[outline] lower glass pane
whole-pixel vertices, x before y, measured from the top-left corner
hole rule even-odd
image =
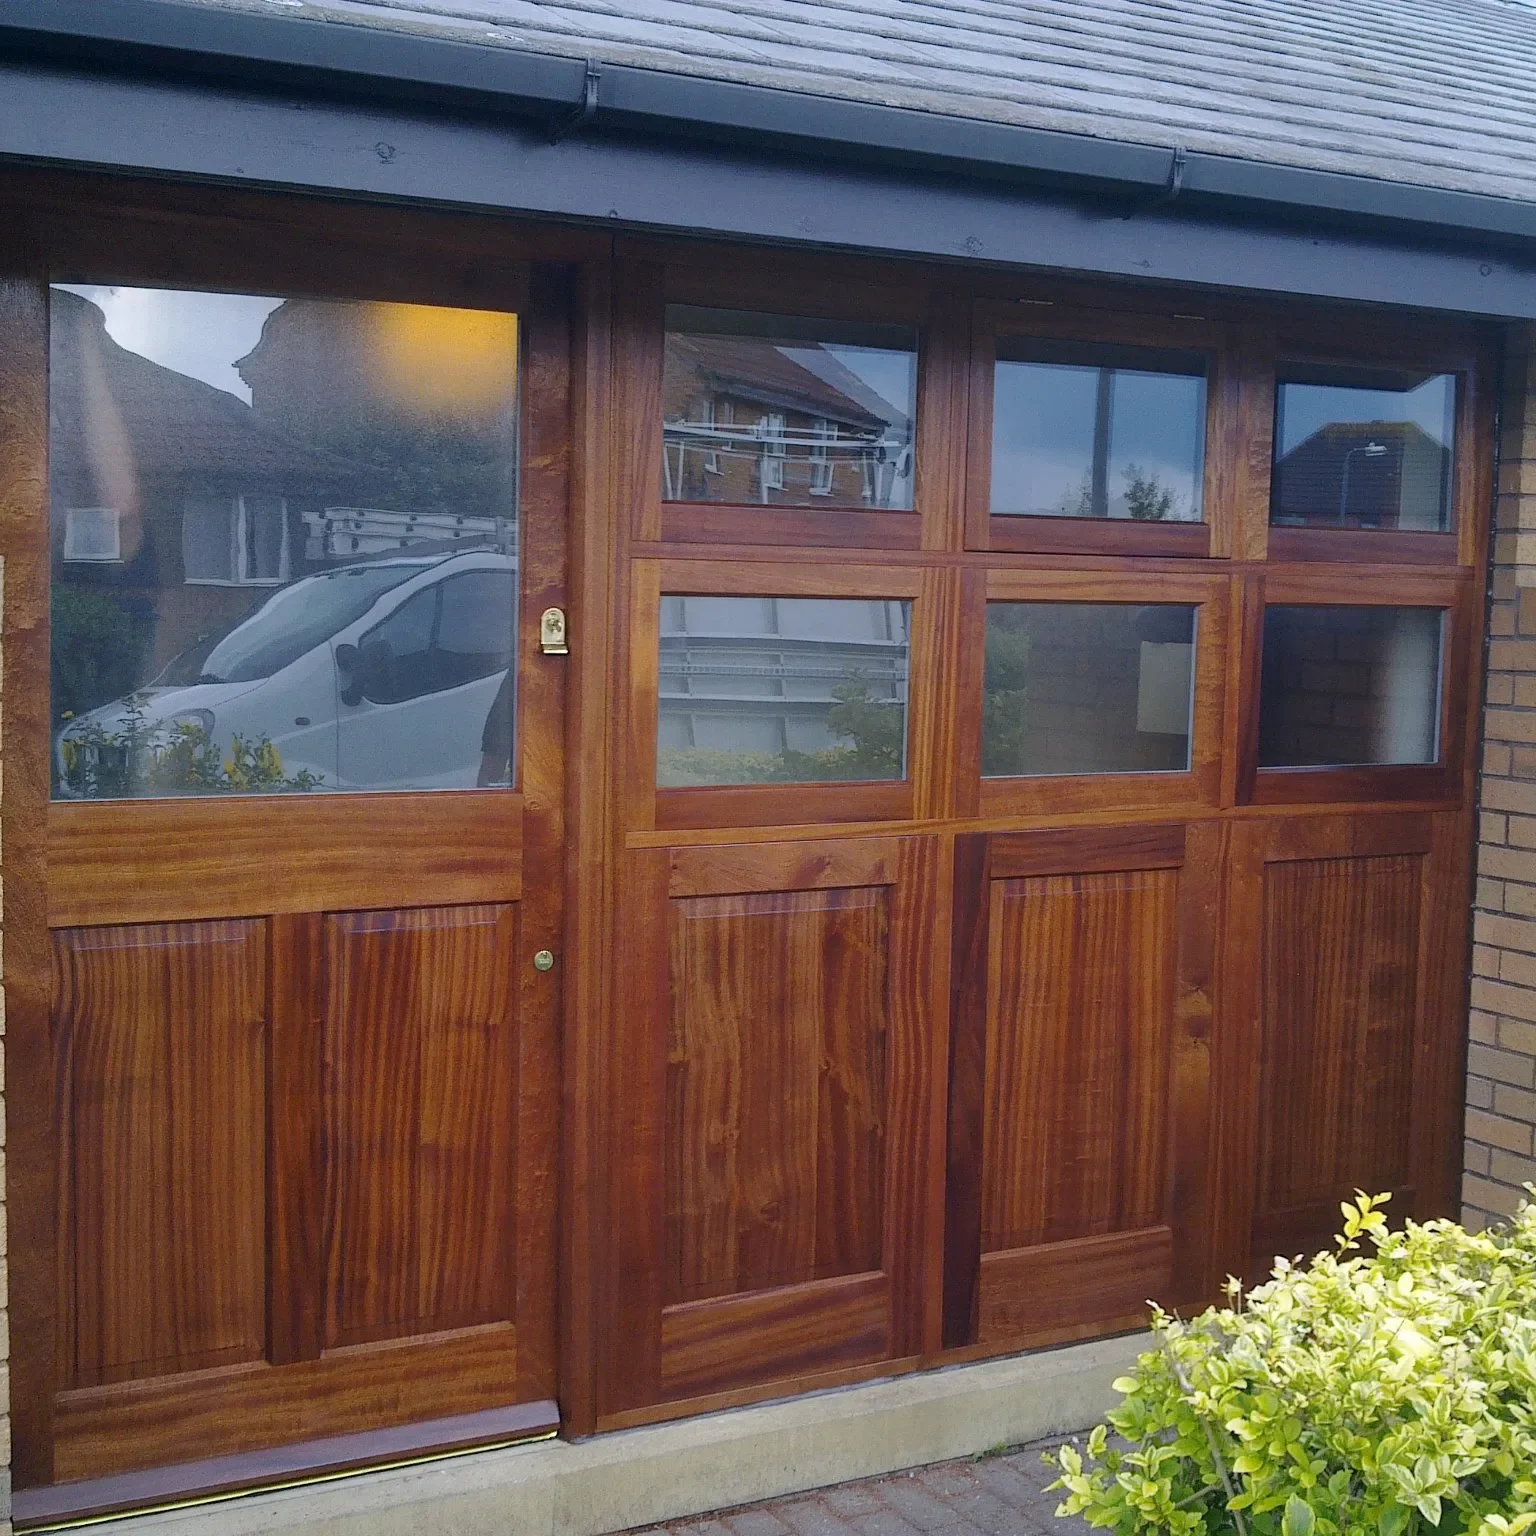
[[[1189,770],[1196,613],[1194,606],[999,602],[987,604],[981,773],[988,777],[1185,771]]]
[[[1258,764],[1261,768],[1426,763],[1437,761],[1443,610],[1421,607],[1281,606],[1265,609]]]
[[[151,289],[81,287],[53,289],[51,399],[53,792],[59,798],[465,787],[512,782],[517,568],[516,427],[517,317],[505,313]]]
[[[905,779],[910,603],[901,600],[720,596],[664,596],[661,601],[657,782],[660,787]]]

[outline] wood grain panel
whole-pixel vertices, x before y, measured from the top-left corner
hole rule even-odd
[[[1165,1200],[1167,1080],[1174,972],[1175,873],[1155,870],[994,880],[987,964],[989,985],[982,1204],[982,1249],[986,1253],[1150,1226],[1161,1217]]]
[[[507,790],[426,793],[256,796],[52,804],[49,808],[49,922],[58,927],[110,922],[143,922],[478,901],[516,901],[520,892],[523,797]],[[100,879],[102,849],[110,846],[116,866],[134,870],[131,882]],[[250,879],[253,868],[266,872],[266,879]]]
[[[266,954],[263,923],[233,921],[67,930],[55,935],[57,1040],[67,1159],[61,1188],[60,1351],[63,1381],[74,1388],[259,1358],[265,1345],[264,1206]]]
[[[339,914],[327,918],[325,1011],[326,1343],[331,1347],[500,1320],[514,1316],[514,1201],[517,1036],[512,971],[516,953],[516,908],[487,906]]]
[[[1258,1220],[1261,1225],[1293,1207],[1321,1205],[1328,1211],[1322,1241],[1336,1224],[1337,1202],[1359,1187],[1374,1193],[1408,1183],[1422,858],[1408,853],[1372,857],[1293,860],[1268,864],[1264,877],[1262,1034],[1263,1054],[1258,1157]]]
[[[902,844],[895,838],[869,838],[837,842],[707,846],[671,849],[670,894],[674,897],[726,895],[776,889],[799,891],[854,886],[884,886],[894,882]]]
[[[787,1376],[888,1355],[891,1337],[890,1286],[886,1276],[876,1273],[825,1280],[745,1295],[673,1305],[662,1312],[661,1383],[666,1395],[703,1394],[767,1376]]]
[[[1145,1318],[1148,1300],[1165,1296],[1174,1274],[1174,1239],[1170,1227],[1158,1226],[1020,1250],[987,1254],[982,1257],[978,1333],[980,1343],[1017,1343],[1021,1338],[1079,1323],[1123,1321],[1130,1325]]]
[[[406,1339],[334,1351],[321,1360],[276,1367],[257,1362],[192,1373],[160,1383],[130,1383],[65,1392],[58,1400],[58,1476],[61,1480],[101,1476],[205,1456],[223,1455],[481,1410],[514,1400],[518,1368],[517,1332],[510,1324],[498,1324],[425,1339]]]
[[[671,1017],[668,1065],[666,1163],[666,1299],[676,1303],[880,1268],[882,1230],[889,897],[879,886],[682,899],[674,901],[669,922]]]

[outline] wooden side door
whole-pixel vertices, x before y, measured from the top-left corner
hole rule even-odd
[[[1222,840],[1219,821],[961,835],[956,839],[944,1322],[945,1347],[1015,1348],[1140,1325],[1148,1298],[1171,1306],[1198,1301],[1207,1289],[1208,1157]]]
[[[561,949],[565,658],[540,652],[540,613],[564,605],[569,405],[568,316],[560,270],[518,268],[486,285],[444,276],[447,310],[418,266],[403,303],[396,293],[284,301],[241,366],[252,381],[286,336],[312,370],[367,331],[366,389],[412,401],[414,443],[433,445],[431,474],[389,459],[400,436],[309,437],[296,475],[304,416],[346,415],[341,382],[319,380],[306,400],[243,407],[95,335],[84,388],[106,389],[141,475],[128,536],[181,512],[181,571],[226,558],[220,538],[205,540],[205,505],[227,506],[234,541],[219,583],[163,582],[163,605],[223,602],[227,585],[266,570],[278,601],[303,583],[376,581],[386,596],[330,635],[341,729],[355,694],[386,705],[432,690],[477,712],[447,774],[398,793],[316,791],[284,760],[255,793],[239,793],[239,773],[262,774],[259,743],[224,747],[203,765],[218,792],[62,798],[64,723],[54,720],[55,788],[47,819],[47,911],[52,963],[58,1254],[56,1377],[50,1435],[33,1431],[23,1459],[30,1482],[62,1482],[342,1435],[332,1460],[355,1461],[512,1437],[555,1426],[555,1251],[560,989]],[[232,422],[226,454],[281,443],[282,495],[198,493],[152,481],[143,399]],[[59,362],[59,313],[81,314],[81,296],[54,290],[54,677],[66,575],[58,523],[85,494],[67,486],[70,370]],[[491,583],[515,571],[516,615],[438,594],[440,569]],[[418,647],[366,652],[402,590],[431,618]],[[366,1434],[414,1423],[420,1430],[369,1442]],[[351,484],[370,504],[336,506]],[[251,510],[278,503],[264,533]],[[154,557],[175,563],[174,531]]]

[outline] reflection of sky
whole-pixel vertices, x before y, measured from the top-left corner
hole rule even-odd
[[[1281,384],[1279,395],[1279,456],[1283,456],[1322,427],[1337,423],[1412,422],[1443,446],[1451,441],[1455,381],[1449,374],[1430,377],[1413,390],[1403,391],[1305,384]]]
[[[1091,475],[1098,368],[999,361],[995,375],[992,507],[997,512],[1060,511],[1064,502],[1075,502],[1086,477]],[[1110,502],[1125,495],[1127,467],[1133,465],[1178,495],[1173,517],[1189,519],[1197,506],[1203,449],[1204,381],[1196,377],[1115,370],[1109,446]]]
[[[829,355],[892,406],[892,416],[910,421],[915,413],[915,384],[916,360],[914,354],[879,348],[825,343],[809,348],[781,346],[780,350],[795,362],[820,378],[827,379],[827,372],[817,367],[819,356]]]
[[[255,347],[267,316],[284,301],[278,298],[141,288],[66,284],[61,286],[95,304],[104,313],[108,335],[122,347],[183,374],[199,379],[250,403],[251,393],[231,365]]]

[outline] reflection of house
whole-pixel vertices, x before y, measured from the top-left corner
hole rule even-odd
[[[810,497],[825,497],[836,505],[911,506],[910,420],[830,353],[812,344],[787,348],[756,337],[671,332],[668,336],[664,402],[666,498],[683,500],[802,504]]]
[[[372,476],[367,504],[317,507],[305,519],[306,555],[319,562],[383,553],[418,543],[487,538],[501,532],[516,503],[516,317],[506,313],[289,298],[268,317],[256,347],[234,365],[251,390],[253,411],[300,442],[369,465]]]
[[[1440,529],[1451,464],[1450,450],[1411,421],[1333,422],[1317,430],[1277,461],[1274,470],[1274,521],[1287,524],[1327,524],[1425,530]]]
[[[692,748],[734,753],[820,752],[847,741],[829,726],[828,714],[851,685],[874,703],[905,703],[909,646],[907,605],[899,601],[675,596],[663,598],[661,619],[659,748],[680,753]]]
[[[267,589],[302,573],[303,508],[331,502],[345,486],[360,490],[358,470],[335,457],[298,446],[236,397],[128,351],[108,336],[101,309],[69,291],[56,290],[51,390],[54,453],[51,468],[56,525],[51,534],[55,580],[111,601],[122,614],[121,632],[144,633],[153,620],[154,636],[123,675],[140,682],[200,634],[230,626]],[[111,610],[97,602],[95,623],[112,627]]]

